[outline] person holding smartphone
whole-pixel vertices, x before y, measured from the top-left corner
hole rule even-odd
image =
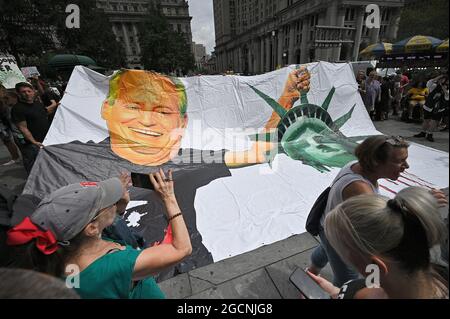
[[[448,299],[448,266],[442,266],[432,263],[430,249],[442,242],[447,231],[438,210],[439,201],[431,192],[423,188],[411,187],[402,190],[392,199],[373,194],[366,194],[352,197],[344,202],[328,213],[325,219],[325,232],[330,244],[344,261],[355,268],[364,278],[346,282],[340,289],[321,277],[309,272],[308,273],[318,284],[334,298],[341,299]]]
[[[180,262],[192,252],[190,237],[174,192],[174,185],[171,170],[167,174],[161,170],[148,176],[156,192],[164,203],[167,220],[170,225],[172,239],[141,251],[101,237],[104,229],[112,224],[117,214],[124,210],[130,199],[127,187],[132,185],[128,174],[122,174],[121,178],[114,178],[100,182],[87,182],[74,184],[61,188],[43,199],[34,213],[8,232],[7,244],[13,249],[11,267],[32,269],[58,277],[78,276],[79,284],[75,288],[80,296],[87,299],[152,299],[165,298],[153,277],[157,273]]]

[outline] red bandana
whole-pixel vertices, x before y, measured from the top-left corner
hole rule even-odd
[[[42,253],[46,255],[50,255],[57,251],[58,247],[57,241],[55,237],[51,231],[43,231],[34,224],[28,216],[25,220],[10,230],[8,232],[7,244],[11,246],[15,246],[24,244],[29,242],[34,239],[36,239],[36,246]]]

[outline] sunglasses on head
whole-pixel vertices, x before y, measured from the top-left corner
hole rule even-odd
[[[404,137],[400,136],[392,136],[388,138],[387,138],[385,142],[393,146],[397,146],[404,145],[406,143],[406,139]]]

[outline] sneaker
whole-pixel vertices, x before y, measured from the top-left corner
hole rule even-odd
[[[416,138],[422,138],[427,136],[425,132],[422,132],[413,136]]]
[[[428,134],[426,137],[427,140],[431,142],[434,142],[434,139],[432,134]]]
[[[16,164],[20,162],[20,159],[16,159],[18,160],[11,160],[8,162],[1,165],[2,166],[10,166]]]
[[[441,127],[440,132],[444,132],[449,130],[449,127],[447,126],[442,128]]]

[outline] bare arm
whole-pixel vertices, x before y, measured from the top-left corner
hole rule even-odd
[[[59,103],[52,99],[50,105],[46,107],[47,113],[50,114],[54,113],[59,104]]]
[[[178,263],[192,252],[192,248],[189,234],[182,215],[171,220],[170,225],[172,227],[173,237],[172,243],[166,244],[145,249],[139,256],[136,262],[133,274],[133,280],[137,281],[156,274],[162,270]],[[175,197],[171,171],[169,171],[169,178],[167,178],[161,169],[160,172],[150,175],[150,179],[161,197],[166,207],[167,216],[169,219],[181,212]]]
[[[28,129],[26,121],[22,121],[22,122],[15,123],[20,131],[21,131],[25,138],[33,144],[34,144],[40,147],[43,147],[43,144],[35,140],[35,139],[32,134]]]
[[[346,187],[344,189],[342,192],[342,197],[344,201],[352,197],[365,194],[373,194],[373,190],[372,189],[366,182],[360,181],[356,181],[351,183]]]

